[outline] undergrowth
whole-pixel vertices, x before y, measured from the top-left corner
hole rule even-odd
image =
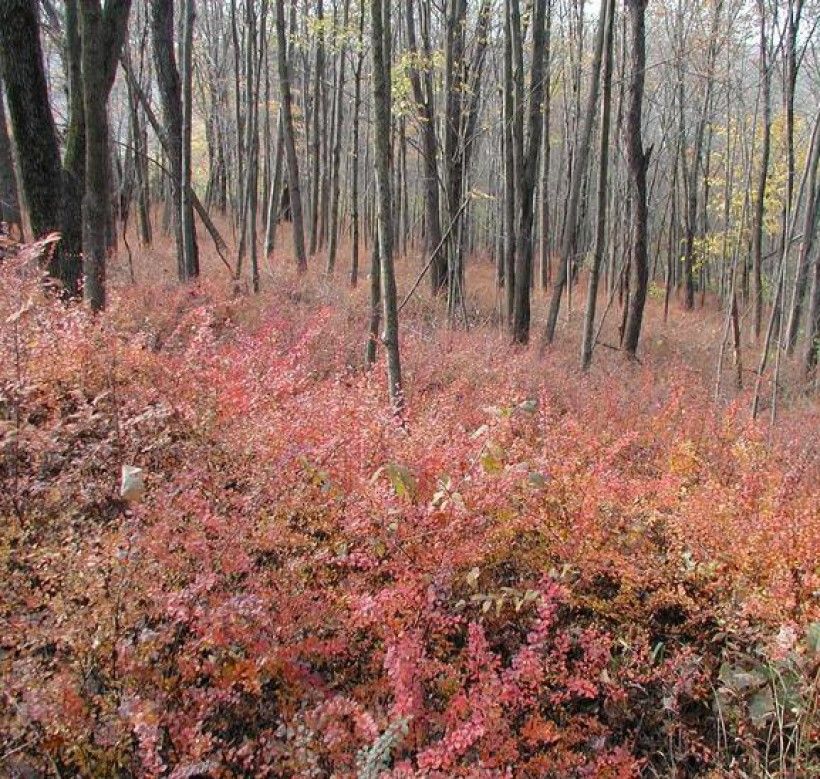
[[[513,353],[490,331],[438,334],[411,318],[404,329],[407,417],[397,421],[385,407],[382,365],[367,374],[359,367],[364,319],[288,283],[255,305],[227,298],[210,286],[118,290],[103,317],[49,298],[35,269],[42,245],[8,252],[0,267],[1,381],[0,388],[0,771],[15,775],[182,777],[452,777],[813,776],[819,769],[817,690],[820,661],[820,525],[815,407],[807,404],[774,431],[749,421],[745,399],[718,409],[694,371],[673,364],[661,378],[653,361],[578,376],[561,356]],[[141,502],[125,502],[118,493],[121,465],[142,467],[147,489]]]

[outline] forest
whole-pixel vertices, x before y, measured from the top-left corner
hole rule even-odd
[[[0,777],[341,778],[533,777],[807,779],[820,774],[820,1],[811,0],[0,0]]]

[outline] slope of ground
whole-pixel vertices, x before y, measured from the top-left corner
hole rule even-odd
[[[19,776],[335,776],[450,777],[809,776],[818,770],[817,674],[820,667],[820,525],[816,403],[794,396],[773,429],[749,420],[747,395],[713,401],[716,314],[662,325],[652,304],[641,365],[626,365],[618,353],[600,349],[590,376],[576,374],[576,334],[570,325],[548,355],[512,351],[494,326],[488,268],[474,275],[473,327],[467,332],[435,328],[440,311],[422,294],[408,306],[402,335],[408,410],[402,421],[387,413],[382,366],[361,371],[366,290],[349,293],[318,277],[299,280],[279,270],[261,297],[229,299],[216,281],[185,289],[145,282],[115,291],[109,311],[98,319],[44,299],[25,252],[1,267],[2,457],[0,461],[0,771]],[[119,498],[121,465],[144,468],[146,490],[139,501]]]

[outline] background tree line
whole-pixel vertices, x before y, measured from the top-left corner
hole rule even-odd
[[[270,263],[291,261],[301,273],[312,265],[345,284],[358,284],[366,269],[372,295],[366,358],[372,364],[379,339],[387,348],[392,400],[402,402],[395,264],[419,257],[415,286],[440,299],[451,327],[470,325],[470,267],[493,262],[502,320],[514,343],[550,345],[560,321],[582,306],[581,365],[588,369],[604,318],[619,312],[620,347],[633,358],[638,352],[647,295],[662,297],[665,318],[676,300],[685,316],[708,303],[726,312],[720,352],[732,351],[736,383],[743,383],[744,343],[756,346],[758,382],[769,361],[796,353],[809,384],[815,382],[820,326],[820,249],[817,245],[820,69],[817,0],[623,0],[475,0],[87,0],[5,0],[0,6],[0,61],[6,105],[0,104],[0,197],[3,220],[21,226],[23,210],[34,235],[58,230],[64,237],[47,270],[72,295],[81,288],[93,309],[105,306],[105,267],[122,235],[149,247],[159,229],[175,236],[179,281],[199,276],[202,241],[212,244],[236,287],[259,291]],[[533,306],[539,309],[539,332],[531,333]]]

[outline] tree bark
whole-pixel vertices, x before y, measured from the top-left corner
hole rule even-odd
[[[547,0],[535,0],[533,20],[533,56],[530,86],[530,97],[527,134],[527,147],[521,161],[517,198],[518,214],[516,240],[514,294],[512,333],[514,342],[524,344],[529,341],[530,321],[530,304],[533,250],[533,230],[535,215],[535,205],[534,198],[543,125],[542,104],[544,89],[544,37]]]
[[[311,173],[309,182],[311,195],[310,204],[310,244],[309,252],[311,256],[317,251],[320,197],[320,161],[321,139],[322,135],[320,119],[322,91],[322,82],[324,78],[324,30],[323,23],[324,15],[323,0],[317,0],[317,35],[315,59],[313,78],[313,136],[311,146]]]
[[[195,234],[186,235],[185,230],[193,230],[192,205],[187,198],[183,198],[183,191],[188,189],[183,177],[182,163],[184,142],[183,129],[182,87],[174,53],[174,0],[154,0],[151,5],[154,57],[161,104],[163,112],[171,178],[175,237],[177,249],[177,268],[180,281],[184,281],[196,275],[198,264],[193,264],[193,255],[186,257],[186,245],[196,247]],[[184,206],[189,212],[183,220],[181,213]],[[187,259],[191,260],[191,265],[186,264]]]
[[[574,260],[574,253],[577,242],[578,215],[582,186],[585,177],[593,123],[595,116],[600,80],[600,66],[603,52],[606,9],[607,0],[601,0],[601,9],[599,16],[592,70],[592,79],[580,137],[577,146],[576,158],[573,167],[561,248],[561,255],[549,305],[545,337],[546,344],[552,343],[556,329],[563,291],[566,284],[573,281],[569,277]]]
[[[2,76],[0,74],[0,221],[4,222],[10,227],[16,227],[21,238],[23,234],[21,214],[10,138],[8,134],[5,113],[3,94]]]
[[[763,225],[770,153],[771,121],[771,79],[768,60],[768,48],[765,19],[765,6],[763,0],[758,0],[759,28],[759,44],[761,96],[763,108],[763,134],[759,176],[757,186],[752,234],[753,322],[753,334],[755,339],[759,339],[761,330],[763,301],[762,258]]]
[[[36,0],[4,0],[0,5],[0,57],[14,139],[18,154],[22,187],[34,239],[60,229],[61,185],[60,164],[56,133],[50,107],[40,42]],[[71,276],[61,260],[62,252],[56,252],[48,264],[48,274],[62,281]]]
[[[327,272],[331,276],[335,269],[336,257],[338,248],[339,226],[340,172],[343,121],[344,113],[343,109],[345,78],[345,68],[346,52],[343,44],[338,56],[339,61],[336,88],[334,98],[335,105],[334,112],[335,122],[332,149],[332,176],[329,241],[327,264]],[[344,0],[343,21],[343,28],[347,28],[349,16],[349,0]]]
[[[647,290],[648,275],[647,252],[647,226],[648,218],[646,184],[646,175],[650,154],[643,149],[642,134],[642,111],[646,60],[645,49],[645,15],[647,0],[625,0],[630,17],[631,68],[626,133],[627,156],[631,185],[633,194],[631,278],[628,316],[625,327],[624,348],[629,357],[634,358],[637,354]]]
[[[593,334],[598,290],[599,275],[605,247],[606,210],[608,190],[608,167],[609,161],[612,65],[613,57],[613,30],[615,10],[614,0],[606,0],[604,7],[605,24],[603,75],[602,114],[600,137],[600,155],[598,175],[596,228],[592,267],[590,271],[581,350],[581,369],[587,371],[591,363],[594,346]]]
[[[80,23],[82,59],[83,107],[85,120],[85,190],[82,205],[82,231],[84,298],[94,312],[105,307],[106,225],[109,196],[109,167],[107,97],[104,87],[104,67],[101,35],[102,31],[102,11],[99,0],[80,0]]]
[[[788,354],[793,354],[797,341],[804,300],[807,291],[809,271],[809,258],[814,245],[815,233],[820,215],[820,193],[818,193],[818,183],[817,174],[820,161],[820,139],[813,137],[810,149],[810,169],[805,198],[802,240],[798,259],[786,336],[786,349]]]
[[[179,217],[182,235],[182,266],[184,270],[183,279],[196,278],[199,274],[199,259],[191,197],[192,179],[191,145],[192,135],[192,60],[193,28],[195,17],[195,0],[184,0],[183,29],[181,52],[182,68],[181,78],[182,102],[181,122],[180,165],[181,180]]]
[[[296,254],[297,270],[301,273],[307,270],[307,262],[305,250],[302,203],[299,179],[298,161],[295,144],[290,83],[290,67],[288,62],[287,41],[287,30],[285,25],[284,6],[283,0],[275,0],[276,10],[277,45],[277,58],[280,86],[280,94],[283,116],[283,129],[288,175],[288,184],[292,221],[294,250]]]
[[[61,254],[65,272],[64,285],[73,294],[77,292],[82,274],[82,203],[85,191],[86,155],[86,125],[80,18],[79,0],[66,0],[65,26],[67,63],[69,79],[69,117],[62,168],[61,240]],[[100,87],[104,92],[103,100],[107,100],[114,82],[119,57],[125,40],[131,0],[108,0],[103,7],[99,33],[100,57]]]
[[[429,65],[426,61],[429,54],[429,42],[425,37],[424,51],[419,55],[416,36],[413,0],[407,0],[407,29],[408,47],[412,58],[409,73],[413,96],[419,116],[419,128],[422,146],[424,200],[425,212],[425,242],[428,256],[441,244],[441,232],[436,130],[433,108],[432,82]],[[443,253],[438,252],[432,262],[430,275],[431,291],[435,297],[447,284],[446,259]],[[419,56],[425,57],[425,74],[423,83],[417,63]]]
[[[390,165],[391,105],[390,82],[391,75],[390,48],[390,0],[371,0],[372,69],[377,215],[381,286],[384,322],[382,338],[387,358],[387,372],[389,399],[394,409],[399,410],[403,405],[402,383],[400,358],[396,286],[392,252],[392,223]]]
[[[358,47],[354,80],[354,91],[351,164],[352,169],[351,180],[351,256],[350,283],[352,287],[356,287],[358,282],[359,264],[359,237],[360,229],[359,206],[359,138],[361,95],[361,77],[364,58],[363,33],[364,29],[364,0],[359,0]]]

